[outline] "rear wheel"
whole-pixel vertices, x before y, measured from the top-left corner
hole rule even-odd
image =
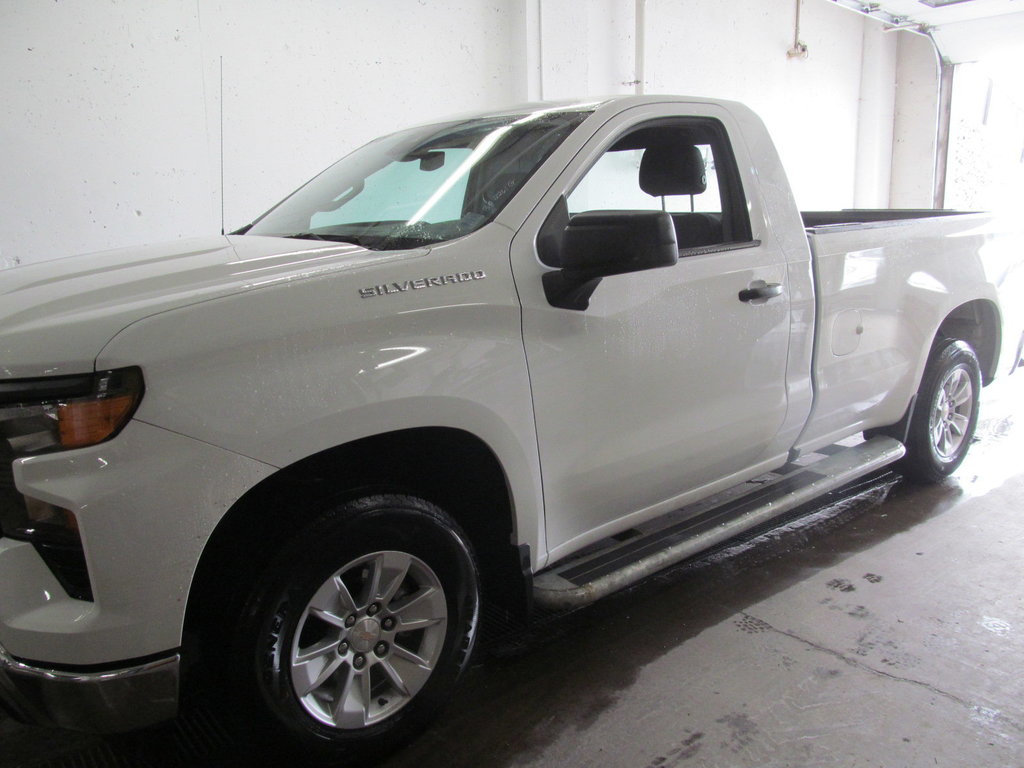
[[[312,758],[332,762],[377,760],[418,733],[449,695],[470,656],[477,627],[479,592],[476,568],[468,542],[455,523],[438,508],[414,496],[368,496],[329,510],[283,549],[251,594],[236,633],[233,677],[247,716],[266,726],[265,735],[279,746],[296,748]]]
[[[971,347],[965,341],[951,340],[936,348],[925,372],[911,419],[907,442],[907,454],[899,466],[911,478],[926,482],[939,482],[956,470],[965,458],[973,438],[977,422],[981,386],[980,365]]]

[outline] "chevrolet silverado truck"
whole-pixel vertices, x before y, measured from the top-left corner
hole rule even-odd
[[[983,386],[1021,361],[1021,238],[990,215],[926,211],[799,212],[775,149],[761,121],[746,106],[726,101],[652,96],[530,105],[417,127],[376,140],[347,156],[251,224],[231,234],[49,261],[0,271],[0,701],[22,721],[101,732],[134,730],[172,718],[192,686],[209,685],[257,731],[319,758],[370,757],[416,733],[450,694],[475,645],[482,599],[514,615],[586,604],[892,462],[920,481],[941,481],[958,467],[971,442]]]

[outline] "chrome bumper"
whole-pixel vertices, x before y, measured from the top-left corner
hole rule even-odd
[[[85,671],[79,672],[54,670],[24,663],[13,658],[0,646],[0,704],[18,720],[24,723],[99,733],[113,733],[134,730],[173,718],[177,714],[180,658],[178,654],[136,666],[99,672]]]

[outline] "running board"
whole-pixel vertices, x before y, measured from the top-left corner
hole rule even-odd
[[[900,459],[906,453],[903,444],[890,437],[879,436],[851,447],[830,446],[817,452],[822,457],[812,463],[789,464],[777,471],[732,488],[711,498],[666,515],[657,529],[642,532],[624,540],[620,536],[603,546],[588,547],[579,555],[538,574],[534,580],[533,591],[536,604],[547,609],[565,609],[584,605],[643,579],[665,568],[760,525],[811,500]]]

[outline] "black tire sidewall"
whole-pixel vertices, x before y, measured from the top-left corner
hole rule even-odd
[[[314,756],[359,758],[383,755],[415,736],[450,697],[451,691],[469,660],[478,623],[479,589],[476,566],[466,537],[440,509],[420,499],[406,496],[375,496],[348,502],[328,511],[286,545],[257,584],[247,604],[236,635],[236,680],[251,699],[255,716],[269,728],[265,735]],[[292,640],[302,613],[315,591],[342,566],[368,553],[384,550],[403,551],[420,559],[432,569],[444,588],[448,613],[448,623],[442,653],[428,681],[410,702],[382,722],[357,730],[339,730],[323,724],[307,713],[292,690],[288,665]]]
[[[972,348],[965,341],[951,340],[938,345],[931,356],[919,389],[907,441],[907,455],[902,464],[904,471],[913,479],[928,482],[940,482],[954,472],[964,460],[972,441],[978,420],[981,385],[980,365]],[[930,432],[930,419],[933,405],[943,382],[951,372],[959,368],[963,369],[969,376],[972,388],[972,409],[962,444],[951,459],[945,461],[936,453]]]

